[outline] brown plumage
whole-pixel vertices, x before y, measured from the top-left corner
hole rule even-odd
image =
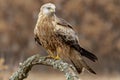
[[[82,58],[82,56],[84,56],[95,62],[97,59],[97,57],[95,55],[80,47],[78,37],[70,24],[64,20],[59,18],[55,15],[55,5],[51,3],[46,3],[48,4],[45,4],[41,7],[40,12],[38,16],[38,20],[34,30],[35,37],[35,41],[36,41],[48,51],[49,56],[54,58],[57,59],[68,60],[72,62],[76,69],[78,73],[81,73],[83,68],[84,68],[91,72],[92,73],[96,74],[86,63]]]

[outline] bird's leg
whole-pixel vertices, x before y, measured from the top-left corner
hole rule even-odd
[[[48,52],[48,54],[47,58],[53,58],[54,60],[54,55],[50,50],[46,51]]]
[[[60,60],[61,59],[58,54],[57,54],[55,58],[53,59]]]
[[[62,59],[59,57],[59,55],[61,52],[61,48],[59,46],[57,49],[57,53],[55,54],[57,54],[55,58],[54,59],[58,60]]]

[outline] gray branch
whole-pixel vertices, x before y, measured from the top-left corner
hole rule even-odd
[[[63,72],[64,72],[65,76],[67,80],[80,80],[77,73],[75,68],[71,65],[62,61],[63,60],[56,60],[45,57],[41,57],[41,56],[37,54],[37,55],[32,56],[22,63],[20,63],[20,66],[18,70],[11,76],[9,80],[24,80],[22,79],[27,78],[29,72],[34,65],[44,65],[51,66],[55,69],[57,69]]]

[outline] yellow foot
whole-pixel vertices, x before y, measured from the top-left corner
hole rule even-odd
[[[57,55],[57,56],[53,58],[57,60],[58,60],[62,59]]]

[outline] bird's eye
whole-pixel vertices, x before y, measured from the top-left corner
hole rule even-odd
[[[47,9],[52,9],[49,7],[47,7]]]

